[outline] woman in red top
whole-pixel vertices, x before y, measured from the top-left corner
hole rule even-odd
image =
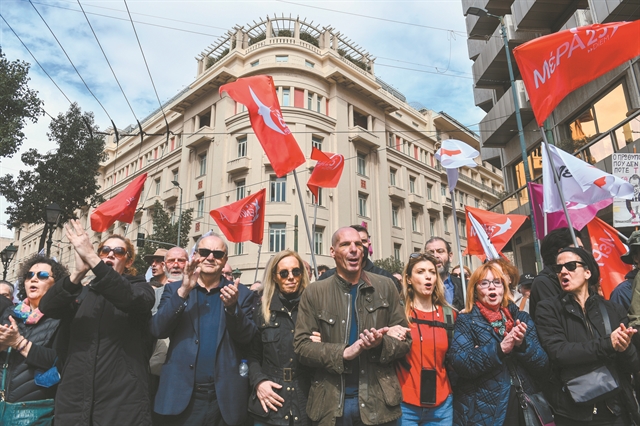
[[[452,326],[455,313],[445,300],[444,286],[437,269],[438,260],[428,254],[414,253],[410,257],[403,273],[402,285],[405,304],[405,311],[409,321],[411,337],[413,341],[410,353],[406,357],[407,364],[398,368],[398,374],[403,396],[401,425],[452,425],[453,412],[452,403],[452,391],[445,365],[445,356],[449,346],[446,316],[450,316],[448,321]]]

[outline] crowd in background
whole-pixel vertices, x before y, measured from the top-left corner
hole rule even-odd
[[[329,250],[336,267],[319,266],[315,282],[310,266],[296,251],[286,250],[274,254],[266,265],[264,277],[249,287],[233,279],[226,241],[215,235],[200,238],[191,257],[183,248],[160,249],[145,258],[152,278],[148,281],[134,270],[135,250],[128,238],[111,234],[95,248],[77,221],[65,225],[65,234],[75,251],[73,270],[39,254],[22,263],[18,285],[19,303],[13,304],[14,285],[0,281],[1,424],[114,425],[496,425],[640,425],[634,376],[640,372],[636,332],[640,317],[640,290],[635,287],[636,268],[606,301],[599,292],[601,270],[577,230],[577,248],[567,227],[550,232],[540,244],[544,268],[538,275],[519,273],[518,268],[506,259],[490,260],[474,270],[460,265],[450,268],[453,255],[449,241],[432,236],[421,253],[411,253],[398,277],[374,265],[368,254],[371,238],[366,228],[356,225],[335,230]],[[632,234],[624,261],[637,266],[640,261],[640,231]]]

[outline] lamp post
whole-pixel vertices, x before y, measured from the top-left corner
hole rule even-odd
[[[3,280],[6,280],[9,265],[13,259],[19,248],[15,246],[11,242],[10,245],[4,248],[0,253],[0,258],[2,262],[3,266]]]
[[[232,271],[232,276],[234,280],[235,280],[241,277],[242,273],[242,271],[237,268]]]
[[[528,183],[532,181],[530,172],[523,126],[520,111],[520,107],[516,91],[515,80],[511,58],[511,52],[509,46],[506,28],[504,20],[504,16],[495,15],[490,13],[484,9],[476,7],[469,7],[466,13],[481,17],[488,16],[499,20],[501,29],[502,40],[504,44],[513,99],[520,145],[526,182]],[[528,203],[530,210],[530,218],[532,227],[534,247],[539,270],[542,266],[539,248],[537,238],[536,227],[534,217],[534,208],[530,189],[527,184]]]
[[[180,193],[179,206],[179,210],[178,229],[177,246],[181,247],[180,246],[181,230],[182,206],[182,202],[183,190],[180,185],[178,181],[174,180],[173,179],[172,183],[175,187],[179,188]]]
[[[48,258],[50,255],[50,251],[52,243],[52,235],[62,215],[62,210],[57,203],[52,203],[46,207],[46,224],[49,228],[49,233],[47,243],[47,249],[46,254]]]

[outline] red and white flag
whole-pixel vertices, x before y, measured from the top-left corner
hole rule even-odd
[[[627,61],[640,55],[640,20],[630,22],[616,22],[604,24],[597,24],[566,30],[537,38],[514,48],[513,53],[527,91],[536,120],[540,127],[557,105],[572,91],[601,76]]]
[[[453,139],[442,140],[441,146],[436,153],[435,157],[447,171],[449,189],[452,193],[457,184],[458,176],[458,168],[465,166],[470,167],[476,167],[477,163],[473,160],[480,155],[476,149],[461,141]]]
[[[498,259],[501,257],[493,244],[492,244],[486,231],[484,228],[470,212],[467,212],[468,221],[472,224],[471,229],[475,230],[475,235],[479,241],[483,249],[484,253],[484,257],[490,260]],[[484,260],[481,256],[481,260],[485,261]]]
[[[497,252],[500,252],[517,231],[527,218],[528,216],[511,214],[507,215],[491,212],[476,208],[466,206],[465,209],[467,216],[472,215],[486,233],[487,237]],[[468,245],[465,254],[476,255],[482,259],[485,254],[485,250],[479,237],[472,224],[472,220],[467,220],[466,226]]]
[[[96,232],[104,232],[117,221],[127,223],[131,223],[135,214],[136,208],[148,174],[144,173],[129,183],[123,191],[111,199],[103,203],[94,210],[90,217],[91,229]]]
[[[266,154],[276,175],[282,177],[305,162],[305,158],[299,146],[283,118],[272,77],[263,75],[241,78],[232,83],[226,84],[219,88],[219,93],[227,92],[231,98],[247,107],[252,127]]]
[[[326,153],[314,147],[312,147],[311,159],[318,161],[315,166],[307,184],[308,187],[318,200],[318,187],[329,188],[334,188],[338,185],[344,166],[344,157],[339,154]]]
[[[617,285],[625,280],[625,275],[632,270],[632,266],[625,263],[621,260],[621,256],[628,252],[628,248],[617,236],[617,230],[596,216],[587,226],[592,248],[592,253],[600,268],[600,273],[601,279],[600,283],[605,299],[609,299],[611,292],[615,289]]]
[[[600,201],[615,197],[629,199],[633,197],[634,189],[632,185],[620,178],[605,172],[550,144],[549,149],[553,159],[559,178],[565,201],[588,205],[594,204]],[[544,192],[544,211],[550,213],[563,210],[561,199],[556,187],[550,162],[544,142],[542,142],[542,151],[543,180]]]
[[[251,241],[257,244],[262,244],[264,231],[264,223],[265,213],[264,213],[266,189],[262,189],[256,193],[223,207],[217,209],[211,210],[210,214],[222,232],[229,241],[234,242],[238,242]]]

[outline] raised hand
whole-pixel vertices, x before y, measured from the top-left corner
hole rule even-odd
[[[520,321],[521,320],[516,320],[516,323],[514,327],[510,333],[514,334],[513,335],[514,341],[514,346],[519,346],[523,343],[526,333],[527,328],[527,324]]]
[[[184,299],[186,299],[189,294],[197,284],[198,282],[200,271],[199,266],[201,262],[195,259],[187,262],[185,268],[181,287],[177,291],[178,295]]]
[[[87,233],[80,224],[78,220],[72,220],[64,226],[66,236],[78,255],[82,260],[85,265],[91,268],[95,266],[100,262],[100,258],[95,251],[93,246]]]
[[[233,308],[237,303],[239,291],[238,288],[240,282],[240,278],[238,278],[234,281],[233,285],[229,285],[225,286],[220,289],[220,297],[222,300],[225,308]]]

